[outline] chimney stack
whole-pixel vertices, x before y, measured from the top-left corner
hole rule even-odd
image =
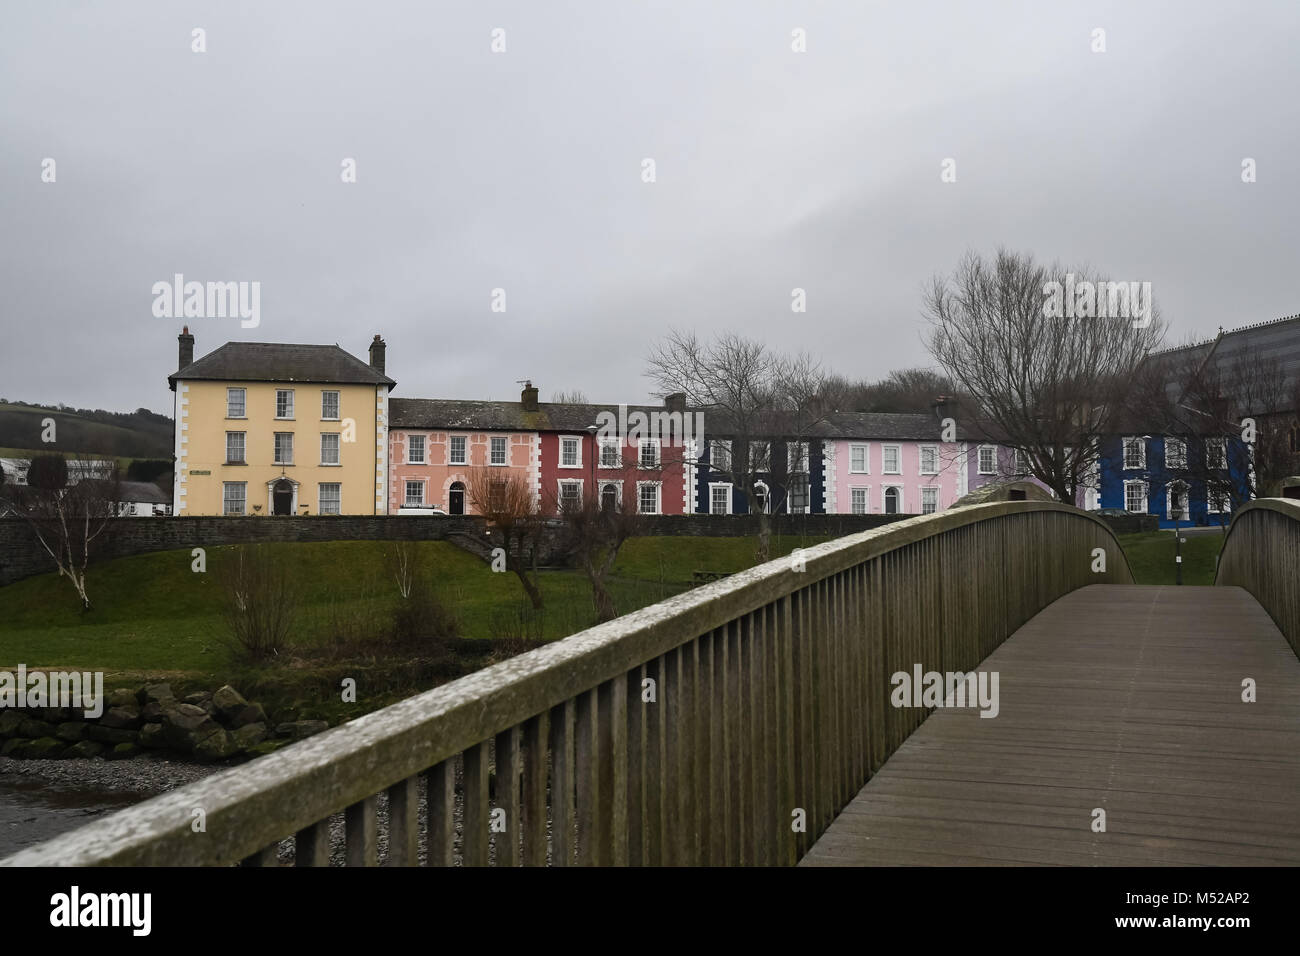
[[[379,334],[375,334],[369,350],[370,360],[370,366],[381,374],[385,374],[386,348],[386,344]]]
[[[183,370],[193,363],[195,338],[189,331],[188,326],[184,326],[182,333],[178,336],[179,348],[179,364],[178,369]]]
[[[525,411],[534,412],[539,411],[539,390],[529,381],[525,381],[524,386],[521,392],[521,403]]]
[[[664,404],[666,411],[686,413],[686,394],[683,392],[677,392],[664,396]]]
[[[941,395],[936,397],[931,406],[936,418],[940,420],[946,417],[950,417],[948,406],[951,397],[945,395]]]

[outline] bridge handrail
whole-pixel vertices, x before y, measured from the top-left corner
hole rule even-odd
[[[927,715],[923,708],[888,708],[889,675],[921,662],[926,670],[969,672],[1023,622],[1064,593],[1086,584],[1132,582],[1127,560],[1109,527],[1096,517],[1057,502],[991,502],[914,518],[804,549],[802,567],[785,557],[711,583],[453,681],[270,754],[134,806],[0,861],[0,865],[147,865],[272,864],[280,841],[293,836],[297,866],[329,863],[331,816],[343,812],[347,865],[372,865],[377,861],[378,794],[386,794],[387,862],[417,864],[422,790],[430,865],[542,863],[794,863],[885,759]],[[203,809],[206,827],[196,833],[194,809]],[[1096,570],[1096,548],[1106,552],[1106,570]],[[791,825],[804,812],[804,830]]]
[[[1295,653],[1300,653],[1300,501],[1280,498],[1262,498],[1248,502],[1235,512],[1221,551],[1215,581],[1216,585],[1242,587],[1254,596],[1269,614]]]

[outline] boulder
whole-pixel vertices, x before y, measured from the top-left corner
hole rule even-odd
[[[91,759],[100,756],[105,752],[105,745],[89,740],[83,740],[73,744],[64,751],[62,755],[64,759],[77,758]],[[118,745],[122,747],[131,745]]]
[[[263,706],[258,703],[248,703],[227,719],[230,729],[238,729],[250,724],[260,723],[269,725],[269,721]]]
[[[143,687],[138,695],[138,702],[142,705],[146,705],[152,702],[161,703],[175,699],[169,684],[165,683],[157,683]]]
[[[23,737],[36,738],[54,737],[56,730],[55,726],[45,721],[29,718],[22,721],[17,729],[17,734]]]
[[[199,691],[185,696],[181,701],[196,706],[201,706],[205,703],[211,701],[213,697],[212,693],[208,691]]]
[[[134,707],[138,705],[138,697],[139,691],[135,691],[127,689],[117,689],[108,694],[105,703],[108,708],[121,707]]]
[[[220,725],[198,705],[180,704],[171,708],[165,713],[163,723],[163,738],[170,747],[189,753],[194,752],[201,742],[219,731],[224,732]]]
[[[265,740],[267,736],[267,729],[265,723],[251,723],[243,726],[233,732],[232,737],[238,750],[247,750]]]
[[[276,736],[284,738],[288,738],[292,740],[299,740],[328,729],[328,723],[322,720],[300,720],[279,724],[276,728]]]
[[[212,694],[212,702],[219,717],[227,722],[249,705],[247,701],[229,685],[224,685]]]
[[[120,743],[113,748],[107,755],[107,759],[127,759],[136,756],[141,753],[141,749],[138,745],[131,743]]]
[[[138,731],[118,728],[113,728],[96,725],[90,725],[87,731],[87,737],[92,740],[115,745],[121,743],[138,743],[139,735]]]
[[[151,702],[140,708],[140,715],[143,722],[148,723],[155,723],[162,719],[164,712],[164,705],[157,702]]]
[[[61,722],[77,719],[81,719],[84,715],[84,712],[78,709],[69,707],[47,707],[42,709],[41,714],[41,718],[47,722],[56,725]]]
[[[268,739],[246,749],[247,754],[254,757],[260,756],[264,756],[290,743],[288,739]]]
[[[239,751],[231,734],[223,728],[218,727],[216,731],[197,743],[192,751],[195,758],[202,762],[211,762],[228,758]]]
[[[60,739],[73,743],[85,740],[90,725],[84,722],[72,721],[62,723],[57,726],[55,735]]]
[[[164,725],[160,723],[145,724],[140,731],[139,743],[143,748],[165,748],[167,745]]]
[[[30,759],[53,759],[59,757],[68,747],[67,743],[52,737],[44,737],[29,742],[20,752],[21,756]]]
[[[104,713],[100,720],[100,726],[123,729],[136,729],[143,723],[137,706],[133,705],[128,707],[112,707]]]
[[[0,711],[0,737],[6,738],[17,734],[20,726],[26,718],[21,714],[15,711],[9,710]]]
[[[0,756],[12,756],[16,757],[20,756],[20,750],[32,741],[25,738],[18,737],[14,737],[7,740],[0,748]]]

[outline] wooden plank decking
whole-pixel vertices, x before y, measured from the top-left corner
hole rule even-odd
[[[1265,611],[1244,589],[1223,587],[1154,587],[1099,585],[1076,590],[1039,613],[982,663],[979,670],[1000,672],[1000,713],[982,720],[975,709],[937,708],[853,799],[803,859],[800,865],[1300,865],[1300,663]],[[1242,703],[1242,681],[1249,676],[1257,683],[1257,703]],[[1094,807],[1106,811],[1106,833],[1092,832]]]

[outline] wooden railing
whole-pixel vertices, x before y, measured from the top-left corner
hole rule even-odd
[[[890,675],[903,670],[970,671],[1021,624],[1059,596],[1086,584],[1132,582],[1127,562],[1108,526],[1079,510],[1051,502],[1002,502],[956,509],[841,538],[710,584],[467,676],[268,755],[117,813],[8,858],[6,864],[273,864],[292,855],[297,865],[325,865],[332,860],[350,865],[681,864],[794,864],[850,798],[926,716],[926,709],[890,707]]]
[[[1215,585],[1240,586],[1253,595],[1270,615],[1294,651],[1300,656],[1300,501],[1276,498],[1264,498],[1247,503],[1235,513],[1220,555]]]

